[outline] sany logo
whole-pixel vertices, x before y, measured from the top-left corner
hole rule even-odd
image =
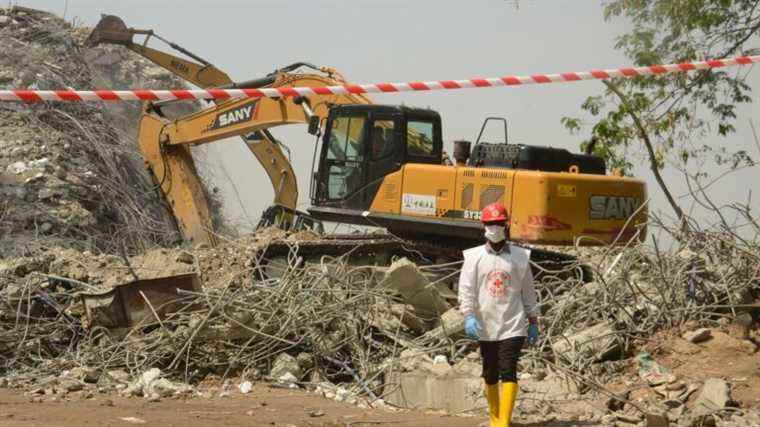
[[[230,110],[218,114],[209,129],[209,130],[213,130],[237,124],[244,121],[249,121],[253,116],[254,108],[257,101],[253,101]]]
[[[640,199],[634,197],[612,196],[590,196],[590,209],[589,213],[591,219],[627,219],[640,207]]]

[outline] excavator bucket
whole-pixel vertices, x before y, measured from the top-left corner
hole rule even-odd
[[[86,45],[91,46],[95,46],[102,43],[109,44],[129,45],[133,43],[133,38],[134,32],[128,28],[122,19],[114,15],[103,15],[101,19],[91,33],[86,41]]]
[[[80,294],[80,298],[83,305],[90,325],[104,327],[110,329],[129,328],[141,324],[154,324],[163,320],[168,316],[180,310],[187,305],[184,292],[200,292],[202,288],[197,272],[159,278],[138,280],[117,286],[107,292],[95,294]]]

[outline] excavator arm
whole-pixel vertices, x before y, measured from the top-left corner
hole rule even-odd
[[[264,87],[273,84],[277,76],[276,72],[262,78],[237,84],[225,73],[204,59],[182,47],[161,37],[152,30],[144,30],[128,28],[122,19],[113,15],[105,15],[91,32],[86,45],[110,44],[121,45],[160,66],[172,73],[202,88],[216,87],[229,88]],[[248,134],[237,133],[252,153],[263,167],[269,178],[274,191],[274,205],[285,208],[290,211],[295,211],[298,198],[298,187],[292,167],[289,160],[273,136],[268,131]],[[189,60],[146,46],[152,36],[165,43],[193,60]],[[189,168],[188,161],[192,159],[188,149],[174,151],[184,153],[176,159],[183,158],[184,168]],[[280,73],[291,71],[300,66],[309,64],[297,63],[279,70]],[[134,35],[144,35],[145,39],[142,44],[134,43]],[[202,193],[202,187],[188,184],[193,187],[192,194]],[[319,69],[331,75],[339,76],[332,69]],[[217,105],[234,104],[234,101],[223,101]],[[160,112],[155,107],[149,107],[146,111]],[[163,177],[162,173],[156,173],[157,178]],[[171,210],[182,209],[172,205]],[[154,173],[162,168],[153,167]],[[205,210],[199,207],[192,208],[187,208]],[[186,200],[192,200],[187,195]],[[193,168],[191,174],[196,172]],[[207,212],[202,216],[208,216]]]
[[[161,37],[152,30],[144,30],[128,28],[122,19],[114,15],[104,15],[88,37],[86,44],[91,47],[101,44],[110,44],[121,45],[186,80],[202,88],[223,86],[233,83],[232,79],[225,73],[204,59],[180,46]],[[147,45],[151,37],[159,39],[174,49],[195,60],[195,62],[158,50],[148,47]],[[138,44],[133,41],[134,35],[144,35],[145,39],[142,44]]]
[[[312,115],[322,118],[327,117],[331,104],[372,104],[371,100],[365,95],[346,94],[342,95],[318,95],[306,97],[274,99],[268,98],[231,100],[176,120],[170,120],[162,116],[158,104],[146,103],[141,120],[139,134],[140,148],[147,164],[166,198],[186,240],[197,243],[214,244],[210,211],[188,146],[214,142],[238,135],[262,135],[269,128],[286,124],[307,123]],[[344,79],[335,72],[326,75],[279,72],[269,87],[315,87],[342,84]],[[253,152],[261,151],[266,162],[262,162],[265,167],[279,168],[284,183],[296,182],[289,162],[279,165],[269,146],[263,149],[259,146],[263,141],[250,137],[246,141]],[[275,187],[275,193],[282,193],[282,188]],[[256,186],[251,184],[251,190],[256,192]],[[282,170],[283,166],[287,166],[289,173]],[[295,200],[291,200],[291,206],[295,206]]]

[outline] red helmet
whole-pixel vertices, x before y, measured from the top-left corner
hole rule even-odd
[[[483,223],[496,222],[504,222],[508,221],[509,216],[507,210],[503,204],[499,202],[495,202],[488,205],[482,210],[481,220]]]

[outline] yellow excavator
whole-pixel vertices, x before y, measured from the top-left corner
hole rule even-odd
[[[266,138],[265,129],[291,123],[309,123],[309,132],[322,137],[316,148],[310,191],[310,215],[319,220],[383,227],[400,239],[334,237],[332,245],[321,241],[299,248],[317,254],[336,253],[361,244],[377,253],[410,248],[429,256],[459,257],[459,250],[483,240],[479,217],[482,207],[497,200],[505,204],[511,214],[509,239],[522,243],[554,245],[598,245],[644,238],[647,214],[645,182],[607,173],[603,159],[589,154],[577,154],[555,148],[511,143],[507,139],[506,119],[487,118],[475,143],[460,140],[454,143],[455,164],[445,164],[441,118],[434,110],[375,104],[362,95],[317,95],[304,97],[230,100],[173,121],[161,116],[161,102],[145,103],[139,131],[140,149],[188,241],[214,243],[209,211],[188,147],[242,134],[264,167],[272,162],[287,162],[272,138]],[[238,84],[225,83],[217,87],[311,87],[344,84],[344,78],[329,68],[311,67],[319,73],[297,73],[295,67],[287,67],[265,77]],[[215,85],[197,76],[227,76],[203,60],[199,65],[133,44],[130,37],[139,30],[126,29],[122,21],[115,31],[127,47],[197,84]],[[504,122],[504,140],[497,143],[482,141],[483,130],[492,119]],[[284,178],[270,172],[274,185],[288,181],[297,195],[290,165],[277,164],[289,174]],[[108,37],[99,24],[93,38],[114,43],[115,36]],[[259,148],[260,143],[269,143],[267,151]]]

